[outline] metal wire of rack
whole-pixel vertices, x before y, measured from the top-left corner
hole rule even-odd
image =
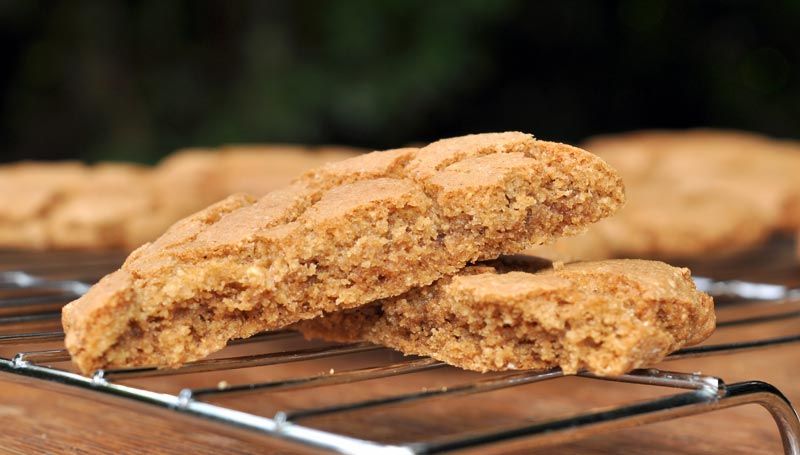
[[[564,377],[558,369],[546,372],[515,371],[497,374],[447,388],[433,388],[364,400],[347,401],[331,405],[280,411],[270,418],[211,403],[208,399],[226,395],[259,394],[317,388],[406,375],[447,367],[443,363],[427,358],[411,357],[375,366],[332,370],[328,373],[257,382],[187,388],[174,395],[120,383],[128,379],[222,371],[338,357],[384,349],[367,343],[302,347],[297,349],[213,358],[194,362],[177,369],[138,368],[99,370],[89,377],[75,373],[67,366],[53,366],[70,358],[65,349],[32,350],[28,347],[43,343],[60,343],[65,335],[57,328],[61,305],[85,293],[92,282],[120,263],[122,257],[99,254],[51,253],[43,263],[41,253],[0,252],[0,348],[17,352],[12,358],[0,357],[0,373],[31,381],[49,381],[103,395],[141,403],[313,448],[352,454],[433,454],[520,441],[532,447],[567,442],[600,433],[755,403],[767,409],[777,425],[785,454],[800,455],[800,419],[783,392],[763,381],[749,381],[727,384],[720,378],[703,374],[644,369],[613,377],[599,377],[583,371],[577,375],[593,380],[666,387],[679,392],[654,399],[587,411],[566,417],[507,426],[483,431],[469,431],[400,444],[388,444],[324,430],[305,424],[308,418],[485,393]],[[759,302],[767,309],[788,301],[800,301],[800,290],[778,285],[697,278],[697,285],[711,294]],[[734,353],[800,342],[800,332],[786,336],[697,346],[674,352],[666,361]],[[718,329],[724,330],[772,321],[800,319],[800,310],[759,314],[719,322]],[[241,345],[293,337],[292,332],[275,331],[231,343]]]

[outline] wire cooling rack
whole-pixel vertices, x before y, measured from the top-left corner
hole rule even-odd
[[[586,411],[566,417],[524,422],[481,430],[455,431],[428,439],[393,443],[316,428],[308,423],[316,417],[345,415],[353,411],[386,409],[395,406],[448,400],[562,378],[560,370],[542,372],[516,371],[481,376],[447,387],[431,387],[374,398],[349,400],[345,395],[337,403],[277,411],[271,418],[211,402],[225,396],[275,393],[299,390],[319,390],[338,385],[417,374],[436,369],[451,368],[429,358],[407,357],[358,368],[338,367],[337,358],[383,350],[371,344],[325,345],[307,344],[295,349],[249,350],[243,355],[227,354],[238,346],[262,346],[265,342],[291,339],[297,335],[287,331],[269,332],[235,342],[218,357],[197,361],[173,370],[142,368],[99,370],[89,377],[75,373],[61,344],[64,336],[59,324],[61,306],[84,293],[95,280],[119,264],[125,257],[109,254],[0,252],[0,349],[17,354],[0,358],[0,380],[7,374],[32,385],[54,382],[85,393],[145,404],[271,438],[277,438],[311,448],[349,454],[429,454],[492,447],[509,442],[531,447],[574,441],[595,434],[755,403],[768,410],[777,425],[785,454],[800,455],[800,421],[795,410],[781,391],[766,382],[749,381],[727,384],[720,378],[706,374],[644,369],[613,377],[598,377],[584,371],[577,376],[593,380],[666,387],[670,394],[652,399]],[[741,281],[718,281],[698,277],[697,286],[718,297],[757,303],[757,311],[744,317],[719,321],[718,331],[740,329],[762,323],[800,318],[800,310],[774,311],[787,302],[800,301],[800,291],[783,286]],[[238,383],[214,382],[203,384],[203,373],[222,372],[321,359],[337,366],[324,373],[269,380],[249,380]],[[697,346],[677,351],[665,360],[672,360],[730,354],[800,342],[800,328],[796,334]],[[198,377],[177,393],[165,393],[145,387],[127,384],[128,380],[160,377],[181,378]],[[47,344],[57,346],[52,349],[34,349]]]

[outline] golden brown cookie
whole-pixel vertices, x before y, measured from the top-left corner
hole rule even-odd
[[[47,247],[60,249],[65,248],[112,248],[142,244],[136,243],[138,233],[132,230],[135,225],[133,219],[156,216],[154,191],[149,182],[149,167],[127,163],[103,163],[87,168],[86,176],[82,182],[65,192],[63,198],[48,211],[42,218],[47,230]]]
[[[71,162],[61,163],[27,163],[4,166],[0,171],[0,186],[8,185],[8,191],[0,191],[9,201],[2,205],[0,246],[7,247],[49,249],[75,248],[84,249],[134,247],[154,238],[184,213],[167,217],[161,214],[157,203],[158,195],[151,182],[150,168],[128,163],[103,163],[91,166]],[[157,225],[158,231],[145,228],[148,224]]]
[[[49,211],[63,201],[66,195],[84,182],[89,172],[86,166],[77,162],[55,162],[51,163],[21,162],[0,167],[0,247],[42,249],[49,245],[46,222],[46,216]]]
[[[766,222],[777,228],[798,227],[792,220],[797,208],[796,201],[800,194],[800,145],[787,141],[777,140],[751,133],[719,130],[698,129],[683,131],[646,131],[626,135],[601,137],[590,140],[584,145],[614,165],[636,160],[635,155],[648,155],[649,167],[638,173],[620,171],[632,188],[639,182],[650,187],[657,186],[663,190],[674,187],[693,197],[705,191],[726,196],[727,205],[750,205],[767,217]],[[640,151],[625,149],[632,143],[638,143]]]
[[[453,277],[445,277],[431,285],[360,308],[329,314],[313,320],[300,322],[295,327],[309,337],[345,342],[365,340],[397,349],[407,354],[430,356],[455,366],[480,372],[503,370],[548,370],[559,366],[567,374],[585,370],[601,375],[614,375],[659,362],[665,355],[686,345],[698,343],[710,335],[716,325],[712,298],[696,289],[687,269],[676,268],[660,262],[639,260],[609,260],[570,264],[556,269],[550,268],[533,273],[519,264],[497,268],[486,266],[469,267]]]
[[[364,150],[346,147],[312,147],[301,145],[261,144],[232,144],[215,148],[191,148],[179,150],[162,160],[156,168],[159,183],[163,181],[165,185],[176,182],[185,190],[180,196],[187,199],[191,195],[195,204],[191,213],[232,194],[243,192],[260,197],[269,192],[287,185],[304,172],[312,168],[362,154]]]
[[[89,166],[74,162],[54,163],[22,163],[0,167],[0,247],[47,249],[87,249],[120,248],[131,250],[158,237],[174,222],[236,192],[249,189],[259,195],[285,185],[308,169],[321,164],[357,155],[356,149],[276,146],[230,146],[221,149],[188,149],[177,152],[164,160],[155,168],[123,163],[105,163]]]
[[[147,225],[135,227],[141,241],[131,245],[135,247],[155,239],[176,221],[230,195],[242,192],[260,196],[289,184],[304,172],[314,167],[356,156],[364,152],[360,149],[344,147],[311,147],[296,145],[251,144],[247,145],[228,145],[213,149],[192,148],[179,150],[162,160],[154,170],[152,179],[158,195],[156,204],[158,217]]]
[[[403,149],[371,153],[315,169],[291,185],[256,200],[246,196],[231,197],[173,225],[160,239],[133,252],[121,269],[104,278],[82,298],[66,306],[63,312],[66,345],[82,372],[104,367],[149,364],[173,367],[223,348],[228,341],[321,315],[325,311],[343,310],[402,293],[457,271],[471,261],[489,259],[583,229],[588,224],[613,213],[623,203],[623,187],[615,171],[594,155],[567,145],[538,141],[527,134],[513,132],[466,136],[438,141],[420,149]]]
[[[287,185],[305,171],[332,162],[360,155],[363,151],[344,147],[316,148],[294,145],[231,145],[220,148],[217,174],[223,193],[222,197],[241,192],[261,197],[271,191]]]
[[[528,253],[555,257],[565,250],[571,258],[592,259],[607,257],[672,257],[691,258],[728,255],[746,250],[762,243],[776,230],[793,229],[800,226],[800,149],[798,144],[770,139],[756,134],[713,130],[690,130],[686,131],[644,131],[591,139],[583,146],[606,160],[619,171],[626,185],[628,199],[626,207],[613,217],[590,228],[584,239],[562,239],[550,250],[532,249]],[[606,245],[605,251],[598,244]]]
[[[213,149],[191,148],[177,150],[162,159],[155,167],[152,174],[153,183],[157,190],[162,196],[160,200],[161,205],[178,215],[172,222],[197,211],[209,205],[222,199],[228,195],[219,182],[219,154]]]

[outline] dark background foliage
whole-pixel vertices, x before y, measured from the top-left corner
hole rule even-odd
[[[0,48],[3,58],[0,87],[0,160],[33,159],[124,159],[151,162],[177,147],[251,141],[335,143],[381,148],[472,132],[519,129],[544,138],[575,142],[591,134],[640,128],[708,126],[748,129],[780,136],[800,136],[800,1],[579,1],[537,2],[517,0],[415,1],[346,0],[342,1],[0,1]]]

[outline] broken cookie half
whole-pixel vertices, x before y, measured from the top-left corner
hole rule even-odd
[[[360,308],[331,314],[296,325],[306,337],[345,342],[363,340],[397,349],[404,353],[429,356],[462,368],[481,372],[519,369],[543,371],[558,367],[568,374],[584,370],[600,375],[614,375],[656,363],[672,352],[684,346],[698,343],[708,337],[716,326],[712,297],[696,289],[688,269],[673,267],[661,262],[638,260],[610,260],[569,264],[558,268],[548,268],[531,273],[528,265],[518,263],[468,267],[455,276],[443,278],[431,285]]]
[[[135,250],[119,270],[105,277],[85,295],[62,310],[66,346],[80,370],[85,373],[100,368],[143,365],[176,366],[205,356],[224,347],[228,341],[381,299],[395,296],[461,270],[469,262],[494,258],[581,231],[589,224],[614,213],[624,203],[623,185],[617,173],[598,157],[572,146],[535,140],[528,134],[512,132],[475,135],[442,140],[424,147],[370,153],[312,170],[287,187],[256,200],[246,195],[235,195],[173,225],[159,240]]]

